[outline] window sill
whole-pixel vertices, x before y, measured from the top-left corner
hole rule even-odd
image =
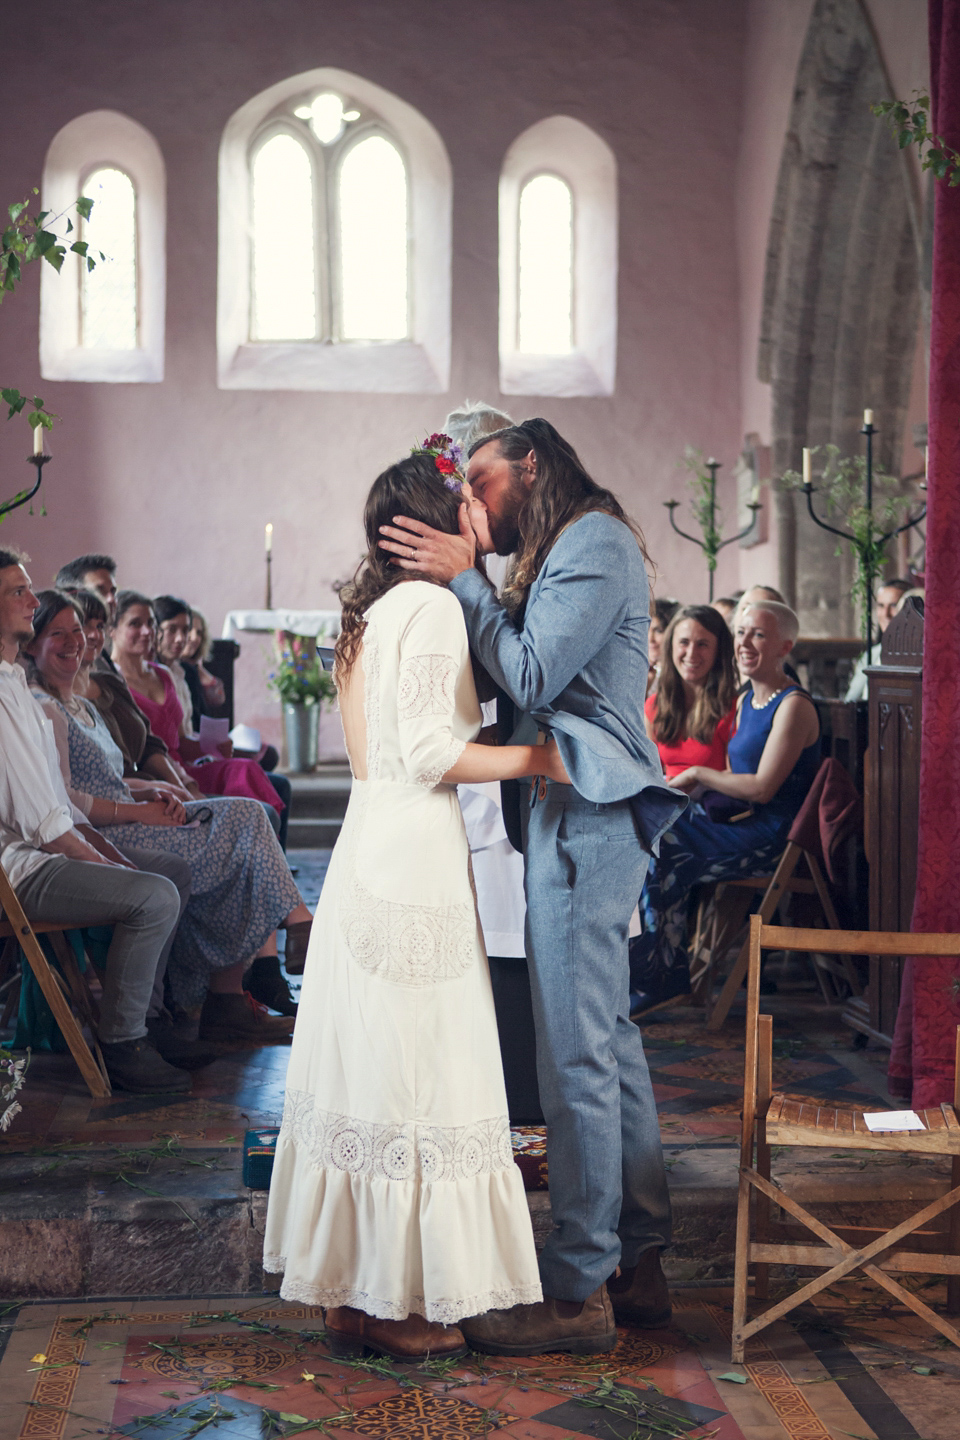
[[[576,397],[606,396],[614,393],[612,376],[607,382],[592,360],[585,353],[576,351],[565,355],[540,355],[512,352],[501,355],[500,370],[500,393],[537,396]]]
[[[400,393],[444,393],[446,388],[426,346],[410,341],[352,341],[337,343],[249,343],[238,346],[228,360],[220,366],[218,382],[221,389],[289,390]]]
[[[43,379],[91,383],[158,383],[163,381],[163,363],[162,356],[141,348],[132,350],[88,349],[78,347],[56,350],[44,345],[41,356],[41,372]]]

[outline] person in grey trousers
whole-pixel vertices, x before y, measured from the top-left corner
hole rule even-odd
[[[629,1020],[628,928],[651,854],[687,800],[664,783],[657,752],[647,736],[642,715],[648,668],[649,588],[642,537],[613,494],[595,485],[572,448],[546,420],[533,419],[486,437],[471,448],[460,536],[445,535],[402,517],[381,530],[397,564],[449,585],[463,608],[473,653],[501,690],[500,738],[528,744],[539,733],[556,738],[569,783],[538,779],[504,798],[505,818],[512,803],[525,858],[526,940],[536,1026],[538,1079],[547,1126],[550,1197],[555,1227],[540,1257],[544,1301],[465,1320],[463,1332],[475,1350],[520,1355],[560,1349],[589,1354],[614,1348],[617,1317],[652,1327],[667,1324],[671,1311],[659,1253],[670,1241],[670,1209],[656,1110],[640,1032]],[[475,564],[476,547],[517,556],[500,601]]]
[[[184,1069],[193,1067],[196,1057],[178,1056],[178,1066],[167,1062],[148,1041],[147,1011],[160,1011],[163,969],[176,926],[190,893],[190,871],[180,857],[147,851],[136,853],[141,870],[88,826],[66,795],[50,721],[28,690],[25,673],[17,662],[18,649],[33,637],[33,615],[38,605],[20,553],[0,548],[0,861],[29,920],[73,927],[113,925],[102,990],[98,1036],[111,1083],[138,1093],[181,1093],[192,1088]]]

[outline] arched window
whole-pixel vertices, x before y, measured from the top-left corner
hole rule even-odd
[[[56,214],[69,209],[81,193],[94,201],[89,219],[81,222],[79,233],[92,252],[106,256],[90,271],[78,255],[68,254],[60,273],[41,274],[40,372],[47,379],[107,382],[158,382],[163,380],[165,287],[165,174],[162,156],[155,140],[140,124],[115,111],[94,111],[72,120],[54,138],[47,153],[42,186],[43,208]]]
[[[81,239],[86,242],[91,253],[98,252],[106,257],[91,270],[85,264],[80,264],[80,346],[86,349],[131,351],[137,347],[138,313],[136,249],[136,195],[131,177],[118,168],[105,167],[93,171],[83,183],[83,193],[94,202],[90,217],[81,223]]]
[[[505,157],[500,180],[500,389],[507,394],[583,396],[612,394],[615,386],[617,311],[617,219],[616,164],[611,148],[587,126],[569,117],[555,116],[532,126],[512,144]]]
[[[228,388],[279,388],[437,392],[447,389],[449,373],[450,169],[444,148],[432,126],[405,102],[357,76],[326,68],[289,79],[250,101],[228,123],[220,150],[220,282],[218,292],[219,385]]]
[[[517,350],[527,354],[556,355],[568,354],[573,347],[573,202],[569,185],[557,176],[542,174],[527,180],[520,192],[518,230]]]

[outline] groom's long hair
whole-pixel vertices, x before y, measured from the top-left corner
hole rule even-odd
[[[401,514],[445,533],[459,534],[459,509],[462,499],[460,492],[447,489],[431,454],[413,454],[389,467],[373,483],[364,509],[364,525],[368,548],[352,580],[341,587],[339,594],[342,607],[341,630],[335,649],[335,676],[338,684],[344,682],[359,652],[366,625],[365,613],[376,600],[407,579],[430,580],[427,576],[410,572],[392,563],[389,552],[379,548],[380,525],[392,525],[395,517]]]
[[[471,456],[488,443],[497,442],[502,456],[510,462],[516,484],[522,484],[523,462],[532,449],[536,457],[536,479],[517,520],[521,540],[501,600],[515,614],[522,611],[530,587],[562,531],[586,513],[597,511],[608,514],[623,522],[633,534],[646,563],[650,561],[640,526],[629,516],[613,493],[601,487],[590,477],[573,447],[562,437],[552,424],[541,418],[533,418],[481,438],[470,447]]]

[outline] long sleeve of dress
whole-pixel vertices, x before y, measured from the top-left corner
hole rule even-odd
[[[439,587],[423,587],[423,596],[404,624],[400,637],[398,716],[400,748],[407,771],[417,783],[429,789],[437,785],[462,754],[466,742],[454,735],[452,725],[455,710],[458,678],[469,664],[469,650],[462,609],[452,593]]]

